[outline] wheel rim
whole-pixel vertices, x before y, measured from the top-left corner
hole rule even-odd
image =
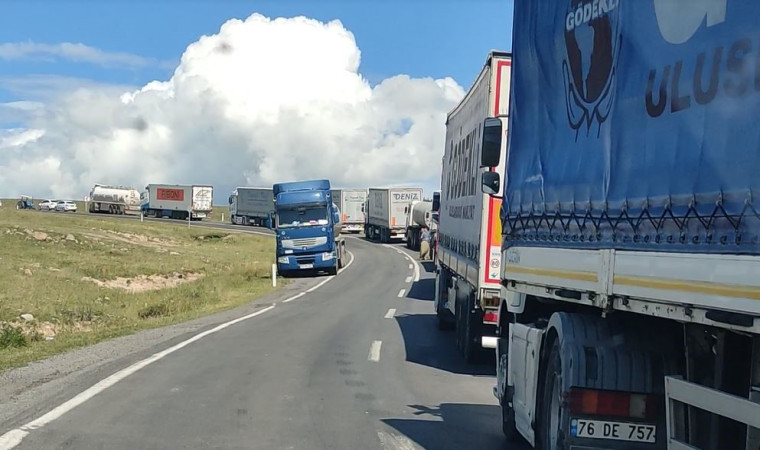
[[[549,427],[548,431],[550,447],[552,449],[556,449],[559,440],[560,416],[560,393],[559,378],[555,373],[553,380],[550,400],[549,415]]]

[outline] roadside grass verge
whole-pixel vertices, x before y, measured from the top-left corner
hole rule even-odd
[[[273,242],[265,237],[171,224],[108,219],[103,217],[19,211],[4,201],[0,213],[0,371],[19,366],[74,348],[144,329],[162,326],[229,309],[271,292],[271,265],[273,258]]]

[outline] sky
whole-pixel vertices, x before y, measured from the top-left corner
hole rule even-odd
[[[27,195],[81,199],[95,183],[130,185],[140,189],[148,183],[214,184],[216,202],[222,202],[236,185],[266,186],[278,181],[328,177],[335,186],[352,187],[419,185],[430,191],[438,188],[446,113],[457,104],[480,71],[489,50],[511,50],[512,0],[432,0],[210,1],[190,0],[74,1],[6,0],[0,20],[0,197]]]

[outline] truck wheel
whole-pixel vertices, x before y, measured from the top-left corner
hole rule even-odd
[[[440,330],[452,330],[455,324],[445,306],[445,302],[443,301],[444,295],[448,296],[448,283],[447,276],[444,272],[444,269],[441,269],[436,276],[436,316],[438,328]]]
[[[341,269],[345,267],[345,247],[341,245],[339,251],[338,264],[338,268]]]
[[[464,344],[464,330],[463,309],[460,301],[456,301],[455,312],[455,328],[456,346],[457,350],[460,354],[463,352]]]
[[[463,335],[462,354],[467,363],[471,363],[475,362],[481,352],[481,347],[478,341],[480,325],[482,322],[482,311],[474,309],[474,296],[470,295],[465,306],[463,313]]]
[[[521,436],[516,428],[514,408],[512,404],[512,395],[507,394],[505,385],[505,397],[499,399],[501,407],[502,419],[502,430],[505,437],[509,442],[516,442],[521,439]],[[498,356],[497,363],[506,380],[506,372],[508,369],[508,351],[506,350],[508,345],[508,339],[500,338],[500,344],[498,347]]]
[[[406,248],[411,249],[412,249],[412,247],[411,242],[412,244],[411,232],[410,234],[408,230],[406,233],[406,242],[405,244]]]
[[[539,448],[554,449],[563,449],[563,441],[562,424],[565,419],[566,412],[561,406],[562,400],[561,396],[562,392],[562,368],[559,350],[559,343],[557,338],[553,344],[548,359],[543,384],[539,422],[539,430],[538,437]]]

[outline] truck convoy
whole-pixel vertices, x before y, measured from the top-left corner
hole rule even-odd
[[[238,187],[232,193],[229,198],[229,210],[230,220],[232,224],[243,225],[250,225],[264,227],[270,227],[272,218],[274,213],[274,197],[272,188],[250,187]]]
[[[432,201],[426,201],[414,201],[405,208],[406,214],[406,247],[413,250],[419,250],[421,242],[421,230],[423,226],[430,229],[432,225]]]
[[[95,184],[92,189],[89,195],[89,201],[88,212],[93,213],[126,214],[139,214],[141,205],[140,198],[140,193],[132,187]]]
[[[364,216],[362,211],[362,207],[366,201],[367,193],[367,189],[333,189],[332,194],[333,200],[336,204],[341,212],[342,216],[342,232],[359,232],[363,231],[364,225]]]
[[[479,184],[481,170],[479,166],[484,119],[506,115],[509,105],[509,92],[511,56],[507,53],[493,51],[488,55],[485,64],[473,85],[461,102],[447,115],[446,134],[437,229],[436,292],[434,302],[440,328],[454,327],[456,335],[456,348],[470,362],[482,353],[482,347],[495,348],[496,340],[497,311],[499,306],[501,229],[499,219],[500,201],[482,193]]]
[[[341,217],[340,212],[332,197],[329,180],[312,180],[304,181],[279,183],[272,185],[275,199],[275,222],[277,269],[279,274],[286,276],[297,271],[325,270],[331,274],[336,274],[346,261],[345,241],[341,234]]]
[[[364,209],[365,217],[365,224],[364,229],[366,237],[371,240],[387,243],[394,238],[403,238],[406,234],[406,208],[414,201],[422,200],[422,188],[416,187],[394,187],[390,188],[370,188],[368,194]]]
[[[141,209],[146,216],[157,217],[166,217],[183,220],[198,220],[208,217],[212,211],[213,188],[210,186],[149,184],[141,195]]]
[[[504,149],[505,109],[494,109],[491,118],[462,130],[473,138],[446,140],[463,175],[472,164],[467,142],[481,142],[482,189],[499,196],[503,188],[501,270],[497,339],[497,396],[502,407],[503,430],[510,439],[519,436],[541,449],[760,449],[760,158],[758,57],[760,2],[735,2],[520,1],[514,3],[513,67],[508,152]],[[471,182],[456,169],[445,182],[441,219],[444,268],[468,260],[461,252],[482,258],[482,241],[469,242],[445,228],[452,216],[477,217],[451,201],[473,191]]]

